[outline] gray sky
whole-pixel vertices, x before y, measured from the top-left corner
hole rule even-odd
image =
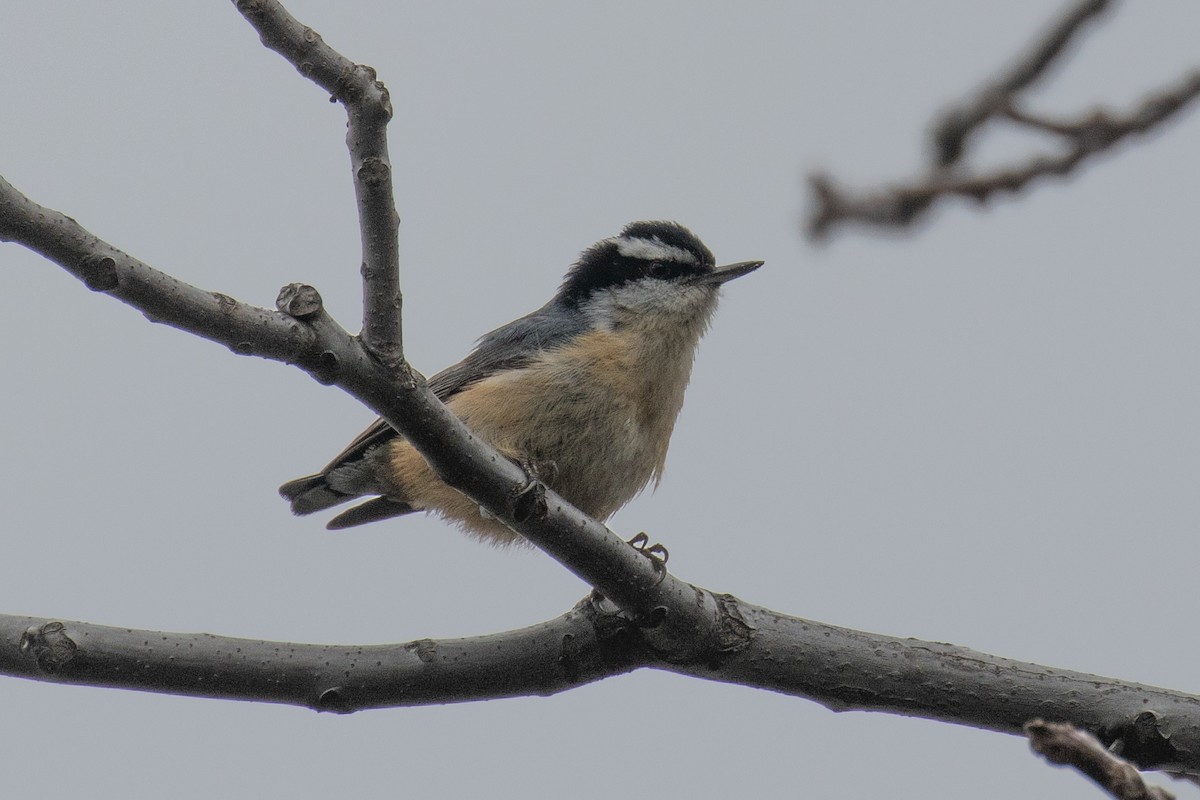
[[[622,536],[645,530],[669,546],[678,576],[782,611],[850,627],[956,643],[1007,656],[1196,692],[1199,648],[1181,621],[1194,617],[1200,462],[1196,234],[1198,113],[1080,175],[980,211],[953,203],[913,238],[849,234],[815,250],[798,237],[805,172],[820,166],[857,185],[906,175],[917,167],[929,113],[975,87],[1046,21],[1046,2],[835,3],[287,3],[347,57],[376,66],[397,107],[390,140],[398,180],[408,356],[427,375],[463,356],[476,336],[543,303],[579,250],[637,218],[674,218],[693,228],[724,261],[765,258],[767,267],[730,287],[700,356],[660,490],[637,499],[610,522]],[[0,331],[8,343],[0,408],[4,564],[0,610],[126,626],[312,642],[373,643],[496,632],[563,613],[587,588],[542,554],[482,547],[432,519],[411,518],[335,535],[288,514],[275,486],[319,467],[371,418],[367,410],[293,369],[242,357],[146,320],[14,245],[1,245]],[[833,714],[808,701],[644,671],[554,697],[363,713],[342,718],[291,708],[0,680],[6,791],[106,797],[312,796],[431,792],[438,796],[761,796],[1093,798],[1097,791],[1077,776],[1042,765],[1019,738],[879,714]],[[0,173],[37,201],[68,213],[102,238],[187,281],[269,307],[282,283],[312,282],[344,325],[358,329],[359,253],[341,110],[260,43],[229,3],[8,4],[1,27]],[[1194,67],[1200,4],[1162,0],[1124,6],[1039,96],[1039,108],[1070,113],[1097,99],[1126,104]],[[1023,152],[1026,137],[991,137],[984,154],[997,159]]]

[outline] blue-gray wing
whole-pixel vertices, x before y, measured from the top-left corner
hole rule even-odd
[[[545,306],[484,335],[470,354],[460,362],[434,375],[427,384],[441,401],[445,402],[465,388],[499,371],[518,368],[531,361],[538,352],[559,347],[582,332],[585,322],[553,301]],[[368,451],[399,435],[385,420],[378,419],[357,437],[322,470],[322,475],[348,462],[358,460]]]
[[[580,334],[585,326],[578,314],[566,310],[560,305],[552,302],[542,308],[482,336],[475,349],[462,361],[434,375],[429,381],[430,388],[444,402],[463,389],[499,371],[518,368],[528,363],[540,352],[557,348]]]
[[[485,335],[463,361],[433,376],[429,381],[430,387],[443,403],[465,388],[502,370],[518,368],[532,360],[539,352],[559,347],[583,331],[583,322],[566,308],[553,302],[542,308]],[[286,482],[279,491],[290,503],[294,514],[309,514],[335,506],[357,497],[386,494],[386,487],[375,475],[385,453],[376,449],[400,435],[387,423],[380,418],[358,436],[319,473]],[[327,527],[338,529],[410,513],[416,509],[404,502],[381,496],[354,507],[331,520]]]

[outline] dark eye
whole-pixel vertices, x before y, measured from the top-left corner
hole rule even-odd
[[[670,273],[670,269],[668,265],[659,261],[654,261],[649,264],[647,268],[648,275],[654,278],[664,278],[668,277]]]

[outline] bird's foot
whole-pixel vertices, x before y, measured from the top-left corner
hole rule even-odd
[[[531,477],[529,481],[515,492],[512,505],[512,513],[514,521],[521,523],[534,519],[539,519],[545,517],[548,510],[548,506],[545,495],[546,491],[545,485],[534,477]]]
[[[666,573],[666,564],[669,558],[669,550],[660,543],[650,543],[649,535],[645,532],[640,532],[632,538],[627,543],[650,560],[655,570],[661,573]]]

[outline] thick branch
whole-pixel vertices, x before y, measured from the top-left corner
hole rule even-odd
[[[363,256],[362,265],[364,304],[362,339],[368,351],[386,365],[398,368],[403,357],[401,323],[402,297],[399,284],[398,221],[393,195],[392,170],[387,148],[386,127],[393,113],[389,95],[372,68],[351,62],[324,43],[321,36],[295,19],[276,0],[234,0],[238,10],[257,30],[264,45],[287,59],[299,72],[329,92],[332,98],[345,106],[348,116],[347,145],[350,153],[360,224]]]
[[[997,657],[952,645],[866,633],[788,616],[723,595],[720,599],[728,644],[714,646],[681,663],[663,659],[646,633],[609,603],[592,596],[558,619],[509,633],[464,639],[367,646],[320,646],[129,630],[12,616],[0,616],[0,673],[36,679],[203,696],[285,703],[344,713],[365,708],[417,705],[555,692],[644,666],[811,699],[837,711],[872,710],[924,717],[1017,735],[1032,718],[1071,720],[1139,766],[1200,775],[1200,697]]]
[[[371,708],[447,703],[528,695],[549,695],[633,668],[627,636],[597,637],[593,606],[585,603],[554,620],[503,634],[437,641],[425,639],[402,644],[372,645],[317,645],[248,640],[202,634],[164,633],[15,616],[0,616],[0,673],[40,680],[193,696],[289,704],[342,713]]]
[[[750,646],[724,654],[715,666],[695,663],[665,666],[670,670],[692,676],[763,688],[816,700],[833,710],[877,710],[944,721],[1019,735],[1027,721],[1038,717],[1069,721],[1094,733],[1106,746],[1119,742],[1123,756],[1142,768],[1168,769],[1193,774],[1200,773],[1200,697],[1168,690],[990,655],[955,645],[860,632],[793,617],[746,603],[737,603],[736,614],[754,632]]]

